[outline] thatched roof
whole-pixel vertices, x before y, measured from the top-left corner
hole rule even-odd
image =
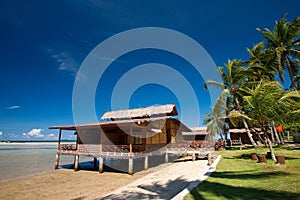
[[[183,135],[205,135],[209,134],[207,132],[207,127],[194,127],[190,129],[193,131],[187,132],[182,132]]]
[[[48,128],[50,129],[54,129],[71,130],[76,130],[76,128],[91,128],[96,127],[115,126],[120,126],[124,125],[126,126],[130,124],[136,123],[140,123],[151,122],[157,121],[170,119],[172,117],[159,117],[155,118],[151,118],[135,119],[131,119],[119,121],[112,121],[102,122],[98,122],[83,124],[72,125],[54,126]]]
[[[180,125],[180,130],[183,131],[190,131],[192,130],[188,127],[178,119],[174,118],[171,118],[171,116],[166,116],[168,117],[145,118],[139,119],[133,119],[117,121],[99,122],[85,124],[73,125],[55,126],[49,127],[49,129],[53,129],[70,130],[75,130],[78,128],[100,128],[98,127],[104,128],[108,128],[125,127],[136,126],[139,124],[143,123],[161,121],[170,120]],[[157,128],[152,128],[151,131],[157,133],[161,131]]]
[[[104,113],[104,114],[101,118],[101,120],[105,120],[109,119],[114,120],[122,120],[140,118],[152,117],[155,116],[155,117],[162,116],[174,116],[178,115],[178,112],[175,105],[171,104],[165,104],[167,105],[152,106],[144,108],[140,108],[124,110],[120,110],[108,112]]]

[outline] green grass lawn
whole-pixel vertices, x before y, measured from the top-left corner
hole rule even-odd
[[[251,160],[251,153],[266,154],[269,150],[266,148],[239,150],[218,151],[217,154],[221,154],[222,158],[217,167],[216,171],[205,181],[197,186],[190,194],[186,195],[184,199],[237,199],[241,200],[250,199],[260,199],[269,200],[279,199],[300,200],[300,150],[283,146],[281,147],[274,147],[275,155],[281,155],[285,156],[285,165],[276,165],[272,159],[268,159],[266,164],[258,164],[256,160]]]

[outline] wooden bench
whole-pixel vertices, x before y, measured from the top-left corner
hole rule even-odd
[[[241,140],[241,138],[237,139],[239,140],[230,140],[226,141],[226,147],[231,147],[229,148],[235,147],[239,147],[240,149],[241,150],[242,150],[243,144]]]

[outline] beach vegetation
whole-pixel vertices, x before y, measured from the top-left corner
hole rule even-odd
[[[264,137],[262,140],[265,144],[265,146],[270,148],[272,158],[276,161],[274,152],[272,148],[273,144],[283,144],[284,142],[276,132],[275,125],[281,124],[285,130],[289,130],[293,132],[300,132],[300,126],[299,84],[300,78],[299,72],[300,68],[299,57],[300,59],[300,17],[295,18],[290,22],[287,21],[286,14],[280,20],[275,22],[275,25],[272,31],[267,28],[262,29],[257,29],[262,35],[262,41],[255,45],[252,49],[246,48],[249,58],[245,60],[236,59],[230,60],[223,66],[218,67],[218,72],[224,82],[220,83],[210,80],[206,81],[204,85],[205,89],[209,85],[215,85],[229,91],[226,99],[226,103],[221,102],[227,107],[222,111],[217,111],[221,113],[225,111],[227,122],[234,126],[244,126],[247,135],[253,147],[259,147],[258,143],[254,141],[250,132],[250,128],[261,128]],[[220,131],[223,127],[223,132],[225,132],[224,125],[219,129],[215,128],[211,129],[213,120],[210,120],[211,115],[207,113],[204,123],[208,125],[208,131]],[[291,85],[288,89],[284,89],[282,83],[284,83],[284,73],[288,73]],[[225,106],[215,105],[221,103],[217,100],[213,108],[221,108]],[[214,109],[210,109],[213,116],[217,116]],[[273,138],[275,134],[276,140]]]
[[[260,164],[255,160],[251,160],[251,154],[256,153],[257,155],[268,153],[266,148],[253,148],[242,150],[220,151],[216,152],[222,156],[215,172],[202,183],[192,190],[189,194],[184,197],[185,200],[194,199],[218,199],[222,200],[231,199],[259,199],[263,200],[290,199],[299,199],[300,193],[300,187],[299,183],[300,179],[300,173],[299,169],[300,163],[300,150],[299,148],[283,145],[283,146],[273,148],[277,155],[285,155],[285,165],[275,165],[269,157],[266,164]]]

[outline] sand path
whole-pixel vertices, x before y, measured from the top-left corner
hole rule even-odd
[[[142,178],[135,181],[127,185],[116,190],[105,196],[99,199],[170,199],[187,187],[191,182],[196,182],[211,168],[207,164],[207,160],[198,160],[193,162],[191,161],[186,161],[176,162],[170,165],[165,168],[147,175]],[[89,198],[93,199],[92,195]],[[95,196],[94,198],[100,198]]]

